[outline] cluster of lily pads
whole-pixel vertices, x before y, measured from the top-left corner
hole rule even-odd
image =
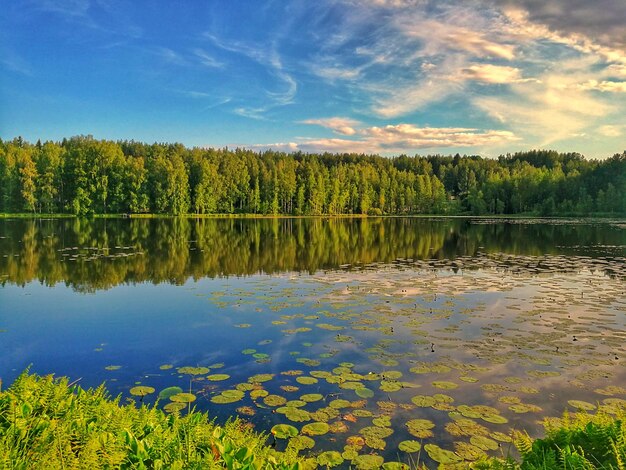
[[[624,279],[606,276],[601,267],[577,258],[580,269],[572,273],[572,257],[521,257],[498,255],[430,261],[397,260],[393,265],[378,265],[301,277],[296,275],[244,279],[209,299],[217,316],[226,312],[233,317],[232,341],[236,343],[239,328],[254,336],[255,316],[263,327],[258,333],[266,335],[268,326],[274,329],[271,338],[256,337],[254,344],[241,344],[240,359],[204,366],[161,365],[161,374],[170,373],[180,384],[162,389],[157,396],[167,412],[180,412],[194,404],[208,410],[224,407],[261,425],[285,446],[309,454],[321,465],[335,466],[347,461],[358,468],[400,468],[410,462],[431,460],[446,465],[477,460],[509,444],[514,427],[538,433],[537,420],[545,413],[560,414],[564,409],[585,410],[626,404],[626,371]],[[142,399],[156,390],[140,383],[129,391]],[[243,370],[252,370],[256,373],[242,377]]]

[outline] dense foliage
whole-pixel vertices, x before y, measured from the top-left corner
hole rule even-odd
[[[255,433],[242,421],[234,420],[221,427],[209,421],[206,414],[194,412],[181,416],[177,413],[168,415],[155,408],[130,404],[121,407],[119,400],[108,397],[104,387],[86,390],[68,384],[68,380],[25,374],[20,376],[9,389],[0,394],[0,468],[24,469],[28,468],[57,469],[66,468],[179,469],[183,468],[296,469],[304,468],[293,449],[284,454],[265,445],[266,436]]]
[[[622,213],[626,205],[626,152],[603,161],[587,160],[577,153],[560,154],[554,151],[534,151],[503,156],[495,160],[472,156],[383,157],[352,154],[288,154],[269,151],[258,153],[249,150],[186,148],[180,144],[145,144],[132,141],[113,142],[80,136],[56,142],[29,144],[20,138],[0,143],[0,212],[65,213],[77,214],[136,213],[195,214],[228,213],[310,215],[329,214],[496,214],[535,213],[543,215],[561,214]]]
[[[547,434],[545,438],[533,440],[525,433],[518,432],[515,439],[515,445],[521,455],[521,464],[511,459],[506,460],[494,459],[476,464],[474,468],[485,470],[541,470],[552,469],[575,470],[621,470],[626,469],[626,427],[623,422],[626,417],[626,409],[611,406],[602,408],[595,414],[580,412],[572,414],[566,413],[561,420],[546,420],[545,426]]]

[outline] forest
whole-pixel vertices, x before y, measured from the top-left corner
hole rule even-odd
[[[225,214],[322,215],[362,214],[372,215],[457,214],[480,215],[498,214],[555,215],[625,214],[626,210],[626,151],[603,160],[587,159],[579,153],[561,153],[549,150],[538,150],[502,155],[496,159],[457,155],[399,156],[390,158],[361,154],[310,154],[240,149],[188,148],[180,144],[98,140],[90,136],[77,136],[58,142],[30,143],[18,137],[10,141],[0,141],[0,213],[13,213],[90,215],[95,214]]]

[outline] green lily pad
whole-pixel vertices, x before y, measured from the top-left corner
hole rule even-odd
[[[420,442],[419,441],[411,440],[407,440],[400,442],[398,446],[398,449],[404,452],[410,453],[414,453],[420,451],[422,446]]]
[[[293,426],[286,424],[280,424],[273,426],[270,432],[277,438],[284,439],[294,437],[298,435],[298,429]]]
[[[370,454],[363,454],[358,456],[351,461],[358,470],[368,470],[377,469],[381,467],[384,462],[384,458],[378,455]]]
[[[255,349],[248,348],[241,351],[241,353],[245,355],[251,355],[257,352],[257,350]]]
[[[118,370],[121,369],[122,366],[118,365],[110,365],[105,367],[105,370],[112,371]]]
[[[309,412],[305,410],[299,408],[291,407],[286,407],[287,409],[284,414],[286,418],[293,422],[303,422],[311,420],[311,416]]]
[[[265,382],[270,381],[274,378],[274,374],[271,374],[268,373],[264,374],[257,374],[252,376],[248,378],[248,382],[253,383],[261,383]]]
[[[382,466],[383,470],[410,470],[410,466],[404,463],[393,461],[389,461],[391,462],[385,462]]]
[[[159,367],[160,370],[168,370],[173,368],[174,366],[171,364],[164,364]]]
[[[442,389],[449,390],[458,388],[458,385],[455,383],[447,381],[436,381],[432,382],[433,387],[439,388]]]
[[[203,375],[208,373],[209,372],[209,368],[205,367],[197,367],[185,366],[177,369],[178,373],[182,374],[191,375]]]
[[[495,441],[487,437],[483,436],[472,436],[470,439],[470,443],[475,446],[484,451],[492,450],[496,450],[499,448],[499,444]]]
[[[578,410],[591,411],[595,410],[597,408],[594,404],[587,402],[579,400],[568,400],[568,404],[572,407],[578,409]]]
[[[351,381],[352,382],[344,382],[339,384],[339,387],[343,389],[350,390],[356,390],[361,388],[365,388],[365,387],[364,383]]]
[[[391,421],[390,417],[386,415],[383,415],[373,419],[372,422],[375,426],[382,427],[387,427],[391,426]]]
[[[472,444],[465,442],[454,442],[455,449],[455,453],[465,461],[473,461],[477,460],[481,458],[484,458],[488,455],[482,449]]]
[[[312,393],[314,394],[306,394],[301,396],[300,399],[308,403],[315,402],[323,399],[323,395],[316,393]]]
[[[374,396],[374,392],[371,389],[367,388],[360,388],[355,390],[356,395],[362,398],[371,398]]]
[[[158,398],[161,399],[168,399],[172,396],[183,392],[182,388],[175,386],[171,387],[168,387],[164,389],[159,393]]]
[[[179,411],[187,407],[186,403],[172,402],[167,404],[163,407],[164,411],[171,413]]]
[[[269,395],[265,397],[264,397],[263,401],[266,405],[274,407],[284,405],[287,401],[285,398],[277,395]]]
[[[452,451],[445,450],[434,444],[429,444],[424,445],[424,448],[428,454],[431,459],[441,464],[453,464],[462,461],[462,459]]]
[[[403,387],[401,382],[393,381],[382,380],[379,388],[381,391],[388,392],[393,392],[401,390]]]
[[[411,400],[416,406],[421,407],[430,407],[436,403],[437,403],[436,399],[430,396],[420,395],[416,395],[418,396],[414,396]]]
[[[312,435],[323,435],[329,432],[329,426],[327,423],[319,422],[313,422],[315,423],[310,423],[302,427],[302,434],[311,436]]]
[[[299,451],[300,450],[304,450],[313,448],[315,444],[314,440],[308,436],[298,435],[298,436],[291,438],[289,442],[289,447]]]
[[[393,434],[393,429],[388,427],[372,426],[361,428],[360,433],[365,437],[376,437],[382,439],[386,438]]]
[[[344,460],[342,456],[339,452],[335,451],[326,451],[317,456],[316,461],[318,465],[328,467],[333,467],[343,464]]]
[[[213,374],[206,377],[208,381],[222,381],[226,380],[230,378],[230,375],[226,374]]]
[[[435,425],[432,421],[425,419],[415,419],[407,421],[406,425],[408,428],[410,433],[412,433],[425,430],[429,430],[435,427]]]
[[[169,397],[169,398],[172,402],[185,403],[190,403],[196,400],[196,396],[194,394],[188,393],[179,393]]]
[[[351,402],[349,400],[341,399],[334,399],[336,400],[332,400],[329,404],[329,406],[333,408],[338,409],[346,408],[351,406]]]
[[[304,376],[300,376],[296,378],[297,382],[304,385],[309,385],[313,384],[318,383],[318,379],[311,377]]]
[[[154,393],[155,389],[153,387],[145,386],[135,386],[130,389],[130,394],[134,396],[138,396],[142,397],[149,394]]]
[[[366,436],[365,441],[366,445],[371,448],[377,450],[384,450],[386,447],[386,441],[383,439],[378,437],[370,436]]]
[[[250,397],[254,400],[265,397],[269,395],[269,391],[262,389],[255,389],[250,392]]]

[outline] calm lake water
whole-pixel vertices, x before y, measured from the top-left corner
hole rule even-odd
[[[474,459],[483,451],[494,455],[508,452],[510,430],[523,428],[536,437],[543,431],[538,421],[547,416],[560,416],[564,411],[622,402],[626,399],[626,221],[442,219],[400,218],[378,219],[311,219],[108,219],[0,220],[0,376],[5,387],[30,364],[32,372],[70,376],[86,388],[105,383],[112,394],[135,401],[129,390],[139,384],[155,388],[142,402],[154,403],[160,391],[174,386],[197,396],[194,405],[221,420],[238,413],[266,432],[279,423],[291,424],[314,439],[304,453],[310,455],[337,449],[346,458],[365,465],[356,455],[378,454],[388,461],[416,462],[418,442],[423,446],[419,459],[433,465],[432,459]],[[307,447],[312,440],[299,439],[289,445]],[[158,406],[167,406],[171,400],[163,397]]]

